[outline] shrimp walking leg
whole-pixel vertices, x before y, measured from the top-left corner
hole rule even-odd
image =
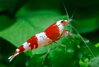
[[[66,46],[62,44],[58,43],[56,41],[53,43],[57,43],[56,44],[61,46],[65,48],[65,53],[66,51]]]
[[[50,52],[50,51],[52,47],[52,45],[50,45],[49,49],[48,47],[48,52],[44,55],[44,59],[42,60],[42,64],[44,64],[44,62]]]

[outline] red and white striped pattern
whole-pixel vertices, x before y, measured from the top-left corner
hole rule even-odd
[[[38,47],[46,45],[50,43],[59,39],[64,29],[64,27],[61,23],[61,19],[60,21],[57,21],[57,22],[53,24],[45,30],[45,31],[35,35],[36,36],[31,37],[28,41],[27,39],[27,42],[26,42],[21,46],[17,49],[15,50],[20,53],[21,53],[21,52],[29,50],[34,49]]]
[[[8,59],[10,59],[10,62],[15,56],[24,51],[25,51],[37,48],[51,43],[59,39],[60,39],[61,35],[62,35],[64,28],[63,24],[60,22],[63,20],[59,20],[61,21],[56,21],[58,22],[54,23],[45,30],[45,31],[35,35],[36,36],[33,36],[29,39],[22,45],[18,48],[16,49],[16,53]],[[12,57],[12,58],[11,59],[11,57]]]

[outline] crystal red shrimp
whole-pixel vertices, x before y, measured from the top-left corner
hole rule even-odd
[[[47,45],[52,43],[60,39],[64,34],[68,34],[69,32],[69,31],[64,29],[64,26],[67,26],[69,24],[67,22],[71,21],[71,19],[66,19],[68,20],[60,20],[56,22],[51,25],[43,32],[37,34],[33,36],[24,43],[19,47],[18,47],[13,55],[8,58],[10,62],[11,61],[12,61],[13,58],[19,54],[25,51],[26,51],[38,48],[39,47]]]

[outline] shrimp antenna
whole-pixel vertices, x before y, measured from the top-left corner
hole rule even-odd
[[[63,7],[64,5],[65,12],[67,15],[67,19],[69,19],[69,15],[64,2],[63,3]]]
[[[91,53],[94,58],[95,56],[94,54],[88,45],[80,34],[77,30],[78,29],[74,28],[71,24],[68,25],[73,29],[74,29],[74,30],[81,39],[85,45],[88,49],[90,53]],[[69,20],[69,15],[66,8],[64,2],[63,4],[65,9],[66,15],[67,13],[67,17]],[[73,17],[76,12],[76,11],[72,14],[71,18],[73,18]]]
[[[71,20],[73,18],[77,11],[77,9],[75,9],[75,10],[70,18]]]
[[[95,56],[90,48],[83,38],[77,30],[78,29],[76,29],[71,25],[69,23],[69,26],[73,28],[77,34],[81,39],[84,43],[85,45],[88,49],[89,50],[93,57],[95,57]]]

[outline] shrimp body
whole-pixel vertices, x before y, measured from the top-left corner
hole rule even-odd
[[[59,21],[58,21],[49,26],[45,31],[37,34],[33,36],[24,43],[22,44],[24,45],[22,45],[16,49],[15,54],[9,57],[10,62],[14,57],[20,53],[21,53],[28,50],[36,49],[36,48],[50,44],[60,39],[64,31],[64,26],[68,25],[66,24],[67,20],[63,20],[65,21],[61,20]]]

